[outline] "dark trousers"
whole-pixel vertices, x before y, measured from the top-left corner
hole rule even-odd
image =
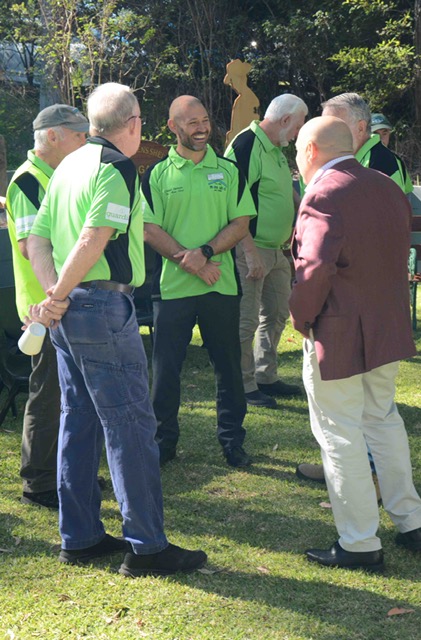
[[[208,351],[211,363],[214,369],[216,381],[217,429],[218,440],[225,451],[233,446],[242,445],[245,437],[245,430],[242,425],[246,411],[246,407],[240,362],[242,357],[239,339],[239,297],[210,293],[200,296],[154,302],[154,334],[152,402],[158,425],[156,438],[161,451],[175,447],[179,437],[178,413],[180,402],[180,375],[187,347],[190,342],[194,325],[198,323],[204,343]]]
[[[58,378],[56,353],[47,331],[41,352],[37,355],[32,357],[32,371],[29,381],[29,394],[25,409],[23,424],[21,463],[20,475],[23,480],[23,491],[34,493],[55,490],[57,485],[56,477],[57,473],[57,446],[60,416],[60,391]]]

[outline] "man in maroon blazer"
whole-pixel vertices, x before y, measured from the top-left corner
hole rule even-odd
[[[303,379],[308,397],[312,431],[321,447],[325,475],[339,540],[329,550],[311,549],[306,552],[308,559],[324,565],[382,571],[383,555],[380,539],[376,535],[379,522],[378,507],[367,452],[368,444],[376,466],[384,507],[398,528],[397,543],[413,550],[421,550],[421,500],[414,487],[406,431],[394,401],[395,383],[399,360],[415,355],[410,322],[407,265],[411,216],[411,208],[399,187],[381,173],[362,167],[353,157],[351,132],[344,121],[330,115],[310,120],[301,130],[297,140],[297,164],[307,186],[299,211],[292,247],[296,276],[290,300],[290,309],[294,327],[304,335]]]

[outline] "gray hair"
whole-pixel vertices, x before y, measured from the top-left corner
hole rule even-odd
[[[110,82],[98,86],[90,95],[87,102],[87,107],[88,117],[91,127],[101,134],[110,134],[122,129],[127,122],[133,115],[134,110],[138,105],[137,99],[128,86],[117,83]]]
[[[269,105],[265,113],[264,118],[272,122],[276,122],[286,115],[292,115],[298,113],[302,113],[307,116],[308,111],[308,107],[302,99],[292,94],[283,94],[273,99]]]
[[[34,150],[44,152],[51,148],[48,139],[48,131],[52,130],[56,133],[58,138],[61,140],[64,138],[64,127],[60,126],[50,127],[46,129],[42,129],[34,131]]]
[[[345,109],[354,122],[361,120],[365,121],[367,124],[367,131],[371,131],[371,112],[368,104],[358,93],[343,93],[328,100],[322,103],[323,110],[327,107],[331,109]]]

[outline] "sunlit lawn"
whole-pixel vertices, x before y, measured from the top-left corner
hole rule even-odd
[[[181,418],[182,434],[177,458],[162,471],[167,535],[174,543],[207,550],[209,561],[206,572],[168,578],[128,580],[116,573],[121,558],[107,559],[85,568],[63,566],[57,562],[57,514],[20,504],[20,436],[24,396],[20,396],[18,420],[7,418],[0,433],[1,496],[0,501],[0,638],[22,640],[37,638],[48,640],[69,638],[183,640],[270,640],[419,640],[421,636],[421,557],[397,548],[394,543],[395,529],[382,509],[380,530],[387,566],[384,576],[325,569],[307,562],[302,552],[309,546],[329,546],[337,537],[330,510],[319,505],[328,500],[324,487],[297,480],[295,473],[296,462],[319,462],[319,452],[310,432],[305,398],[281,401],[279,411],[251,409],[246,418],[247,435],[246,446],[255,463],[248,471],[237,471],[226,466],[215,436],[214,383],[207,356],[196,334],[184,367]],[[401,365],[397,398],[410,435],[415,482],[421,491],[421,331],[417,331],[418,357]],[[288,325],[280,349],[280,374],[287,382],[301,382],[301,339]],[[121,534],[120,516],[110,487],[104,491],[103,518],[109,533]],[[388,612],[398,606],[415,612],[388,618]],[[110,478],[104,459],[102,474]],[[145,334],[145,347],[150,351],[149,337]]]

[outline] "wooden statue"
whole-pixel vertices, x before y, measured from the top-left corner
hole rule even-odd
[[[231,122],[231,127],[226,136],[226,147],[238,132],[244,129],[254,120],[259,119],[259,101],[257,97],[247,84],[247,77],[252,67],[249,63],[237,59],[228,63],[226,67],[227,72],[223,82],[227,85],[231,86],[238,95],[234,102],[232,109]]]

